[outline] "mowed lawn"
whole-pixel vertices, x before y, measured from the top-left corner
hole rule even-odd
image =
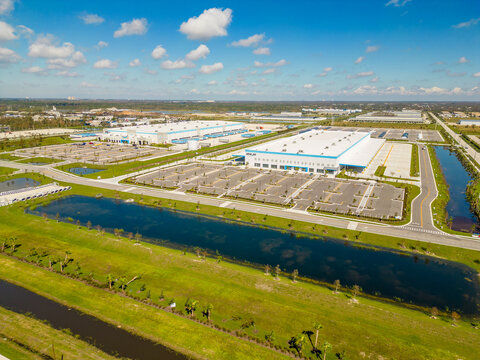
[[[273,330],[276,339],[275,343],[284,346],[291,337],[312,328],[313,323],[319,321],[324,327],[320,333],[320,342],[327,341],[334,346],[327,359],[335,359],[334,353],[345,350],[351,359],[360,358],[362,353],[371,358],[420,359],[475,359],[480,351],[480,331],[473,328],[469,321],[460,320],[455,328],[448,318],[432,319],[424,312],[360,297],[358,304],[353,303],[347,293],[333,294],[329,288],[307,283],[293,283],[289,278],[282,278],[278,281],[256,269],[207,258],[203,260],[193,254],[144,243],[138,244],[124,238],[118,239],[109,234],[101,235],[96,231],[25,214],[15,207],[0,209],[0,238],[16,236],[19,245],[18,256],[26,255],[32,248],[62,257],[69,250],[75,263],[66,269],[73,272],[77,263],[85,274],[92,273],[97,280],[105,284],[107,274],[129,279],[139,274],[142,278],[128,286],[132,294],[140,296],[150,290],[152,300],[163,305],[173,297],[180,308],[189,297],[200,301],[199,311],[208,303],[213,304],[212,321],[226,328],[238,331],[245,320],[253,320],[256,324],[245,332],[260,339]],[[225,358],[273,358],[271,354],[280,355],[259,346],[170,314],[101,290],[92,288],[79,282],[1,256],[0,277],[11,279],[32,289],[55,297],[69,304],[116,323],[120,323],[141,333],[150,335],[170,346],[200,357]],[[194,326],[193,332],[187,337],[177,328],[179,320],[185,326]],[[162,317],[152,326],[152,313]],[[126,303],[135,310],[133,314],[123,309]],[[228,344],[236,349],[228,351],[224,348]],[[179,336],[169,336],[173,328]],[[158,299],[162,292],[165,298],[162,303]]]

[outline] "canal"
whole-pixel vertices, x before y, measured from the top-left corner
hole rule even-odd
[[[466,189],[468,184],[472,179],[471,175],[467,172],[458,158],[456,153],[452,151],[448,147],[436,146],[434,149],[446,181],[449,186],[449,201],[446,207],[448,217],[452,217],[452,229],[458,231],[471,232],[472,226],[479,227],[479,221],[475,214],[471,211],[470,204],[466,197]]]
[[[187,247],[197,247],[220,252],[223,256],[233,259],[258,264],[280,265],[282,269],[288,272],[298,269],[301,276],[331,283],[338,278],[344,286],[360,285],[366,293],[424,306],[435,306],[442,309],[454,309],[465,314],[477,314],[480,294],[476,272],[465,265],[432,257],[394,252],[385,249],[360,246],[354,243],[332,238],[313,238],[305,235],[220,220],[195,214],[139,205],[109,198],[95,198],[75,195],[56,200],[47,205],[38,207],[32,212],[38,215],[45,213],[52,218],[58,213],[65,222],[68,217],[85,224],[90,220],[94,226],[98,224],[111,233],[114,228],[122,228],[125,232],[140,233],[144,240],[178,248]]]
[[[68,307],[6,281],[0,280],[0,306],[12,311],[23,314],[27,313],[40,320],[46,320],[54,329],[69,329],[82,340],[91,344],[105,352],[118,357],[131,359],[148,360],[160,359],[173,360],[188,359],[188,357],[175,352],[164,346],[142,337],[137,336],[111,324],[102,321],[97,318]]]

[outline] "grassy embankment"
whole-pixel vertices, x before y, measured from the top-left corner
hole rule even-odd
[[[197,313],[208,303],[213,303],[212,322],[230,331],[239,331],[259,340],[273,330],[277,345],[285,346],[289,338],[305,330],[311,330],[313,321],[322,322],[321,341],[326,340],[333,344],[333,351],[326,359],[334,359],[333,353],[345,350],[356,359],[362,351],[372,356],[403,359],[420,358],[473,358],[480,349],[480,333],[472,328],[468,321],[459,321],[457,327],[452,327],[448,318],[432,319],[424,312],[410,309],[390,303],[361,297],[358,304],[351,302],[349,290],[341,289],[341,294],[333,294],[329,288],[302,282],[294,283],[285,276],[276,281],[259,270],[209,258],[203,259],[192,254],[151,244],[136,244],[131,241],[66,223],[61,223],[22,213],[19,207],[0,208],[1,237],[16,236],[19,247],[14,254],[19,257],[28,256],[34,247],[39,254],[44,251],[62,258],[67,250],[74,261],[65,269],[65,273],[81,273],[106,286],[106,276],[111,273],[114,278],[124,277],[128,279],[141,274],[141,278],[128,286],[126,293],[144,300],[149,295],[151,302],[164,307],[173,297],[181,310],[187,298],[193,298],[201,302]],[[9,279],[30,289],[113,323],[126,325],[129,329],[157,340],[173,348],[206,357],[225,358],[273,358],[276,353],[184,318],[176,316],[130,299],[82,283],[1,255],[0,277]],[[429,251],[452,251],[465,261],[470,256],[472,260],[479,253],[429,246]],[[241,326],[251,320],[256,324],[246,329]],[[177,208],[187,204],[176,203]],[[238,215],[255,216],[243,213]],[[163,294],[164,300],[158,298]]]
[[[414,177],[418,177],[420,175],[419,164],[419,154],[418,145],[416,144],[412,144],[411,160],[410,171],[410,176]]]
[[[115,359],[115,357],[109,355],[75,337],[66,330],[57,330],[50,327],[48,323],[20,314],[5,309],[0,306],[0,354],[13,360],[22,359],[43,359],[48,358],[56,360],[59,359]]]
[[[0,167],[0,177],[12,174],[13,172],[17,171],[17,169],[5,167]]]
[[[386,170],[386,166],[382,165],[378,166],[374,174],[376,176],[380,177],[384,176],[385,170]]]
[[[230,143],[220,145],[213,147],[202,148],[195,151],[187,151],[158,158],[144,161],[140,160],[114,165],[108,165],[104,166],[87,164],[79,162],[57,167],[59,170],[66,171],[70,168],[75,167],[85,167],[104,170],[104,171],[86,175],[82,175],[89,178],[96,178],[99,176],[102,178],[109,178],[147,169],[152,167],[164,165],[168,163],[182,160],[202,155],[240,145],[246,145],[251,142],[261,140],[265,140],[283,133],[286,134],[294,130],[285,130],[280,132],[267,134]]]
[[[0,160],[4,160],[13,161],[23,159],[25,158],[21,157],[20,157],[12,155],[9,153],[1,153],[0,156]]]

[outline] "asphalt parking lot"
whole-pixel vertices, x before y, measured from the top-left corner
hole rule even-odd
[[[382,138],[388,140],[422,141],[442,142],[444,141],[440,133],[436,130],[405,129],[372,128],[348,127],[332,127],[328,127],[329,130],[353,131],[366,132],[372,131],[371,138]]]
[[[80,162],[103,165],[121,162],[126,162],[136,160],[142,158],[167,155],[169,153],[167,149],[160,148],[146,147],[128,145],[110,144],[95,142],[84,142],[82,143],[75,143],[46,146],[15,150],[15,155],[26,157],[45,157],[71,161],[76,162]]]
[[[290,206],[298,210],[315,210],[341,214],[357,215],[375,218],[390,218],[401,216],[403,211],[404,190],[388,184],[383,184],[375,182],[328,178],[312,174],[291,173],[282,171],[271,171],[245,168],[237,166],[226,166],[208,163],[191,163],[162,169],[143,175],[139,176],[134,179],[138,184],[158,186],[162,188],[184,192],[192,192],[228,198],[251,200],[264,203]]]

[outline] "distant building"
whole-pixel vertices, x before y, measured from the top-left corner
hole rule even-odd
[[[132,126],[104,129],[101,139],[107,141],[120,143],[137,144],[154,144],[177,143],[186,143],[190,140],[202,140],[213,137],[218,137],[247,131],[243,123],[238,123],[222,121],[186,121],[180,122],[163,124]]]
[[[404,110],[402,111],[378,111],[356,116],[356,117],[349,119],[349,121],[366,122],[379,122],[402,123],[423,123],[424,121],[421,111],[411,110]]]
[[[462,126],[471,126],[469,125],[476,126],[480,126],[480,120],[468,119],[463,119],[459,121],[458,124]]]

